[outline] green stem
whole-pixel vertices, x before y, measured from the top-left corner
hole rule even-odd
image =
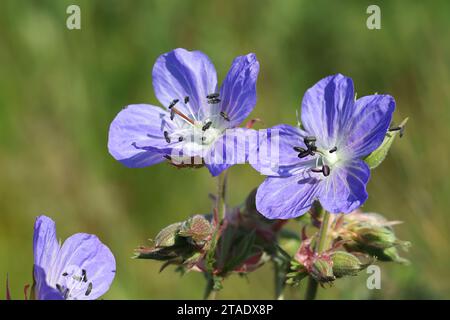
[[[315,250],[319,254],[326,250],[328,245],[328,236],[327,234],[329,225],[330,215],[328,211],[324,211],[323,218],[320,229],[318,243]],[[308,283],[305,296],[305,300],[314,300],[316,296],[317,292],[318,282],[311,277],[309,277]]]
[[[215,300],[216,298],[217,292],[214,288],[214,275],[213,275],[215,267],[217,267],[217,263],[215,255],[219,236],[219,229],[222,223],[225,218],[226,212],[226,194],[227,174],[227,170],[225,170],[218,176],[217,181],[216,208],[215,209],[219,220],[211,240],[211,246],[206,256],[207,266],[207,273],[208,271],[207,281],[204,298],[210,300]]]
[[[219,218],[219,219],[223,220],[225,218],[226,212],[226,204],[225,200],[226,194],[227,172],[227,170],[225,170],[218,176],[217,185],[217,190],[216,207]]]

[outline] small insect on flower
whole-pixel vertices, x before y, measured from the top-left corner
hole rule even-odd
[[[33,248],[34,254],[34,267],[33,274],[35,285],[35,297],[39,300],[94,300],[103,295],[109,288],[115,276],[116,263],[112,253],[96,236],[83,233],[78,233],[71,236],[61,245],[57,239],[55,224],[51,219],[45,216],[41,216],[36,219],[34,230]]]

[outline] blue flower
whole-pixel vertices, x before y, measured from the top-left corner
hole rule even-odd
[[[56,230],[54,221],[45,216],[41,216],[36,219],[34,230],[33,246],[34,256],[34,287],[36,300],[94,300],[103,295],[109,288],[115,276],[116,263],[112,253],[96,236],[83,233],[77,233],[68,238],[61,246],[56,237]]]
[[[324,209],[334,213],[349,213],[363,204],[368,197],[366,186],[370,176],[369,166],[361,159],[380,146],[388,130],[395,107],[395,100],[390,95],[370,95],[355,100],[353,81],[348,77],[338,74],[324,78],[306,92],[302,101],[301,116],[302,129],[286,125],[280,125],[270,129],[272,137],[276,136],[279,147],[278,157],[272,174],[259,186],[256,199],[257,209],[265,216],[272,219],[287,219],[299,216],[307,212],[315,200],[319,200]],[[260,161],[253,167],[264,173],[263,167],[274,160],[261,151],[258,155]]]
[[[214,176],[235,163],[231,157],[225,158],[232,147],[226,145],[226,135],[235,136],[245,135],[246,129],[236,127],[250,114],[256,103],[256,82],[259,69],[259,64],[254,54],[236,57],[222,85],[218,91],[216,70],[207,56],[199,51],[189,51],[180,48],[160,56],[153,67],[153,84],[156,96],[165,109],[145,104],[129,105],[118,114],[110,126],[108,148],[113,157],[128,167],[136,168],[150,166],[168,160],[176,165],[206,165]]]

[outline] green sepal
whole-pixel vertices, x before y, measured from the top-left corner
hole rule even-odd
[[[382,163],[386,157],[388,152],[394,141],[396,137],[400,134],[401,130],[397,131],[392,131],[387,133],[381,145],[374,151],[364,158],[364,161],[369,165],[370,169],[374,169]],[[400,123],[399,127],[402,128],[407,124],[408,118],[406,118]]]

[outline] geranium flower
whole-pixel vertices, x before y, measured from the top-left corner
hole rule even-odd
[[[324,78],[306,92],[302,101],[301,118],[303,129],[286,125],[280,125],[271,129],[271,135],[276,137],[279,144],[279,157],[275,159],[269,157],[263,152],[258,153],[259,163],[253,167],[262,172],[265,164],[275,161],[277,165],[273,172],[258,188],[256,201],[258,210],[268,218],[286,219],[299,216],[308,211],[315,200],[319,200],[324,209],[334,213],[349,213],[363,204],[368,197],[366,186],[370,176],[369,166],[361,159],[380,146],[388,130],[395,107],[395,100],[390,95],[370,95],[355,100],[353,81],[348,77],[339,74]]]
[[[34,230],[33,246],[34,254],[34,290],[35,298],[39,300],[94,300],[103,295],[109,288],[115,276],[116,263],[112,253],[96,236],[83,233],[77,233],[68,238],[61,246],[56,237],[56,230],[54,221],[45,216],[41,216],[36,219]]]
[[[226,135],[231,136],[231,142],[238,136],[245,134],[245,129],[236,127],[249,115],[256,103],[256,81],[259,70],[259,64],[254,54],[236,57],[219,91],[218,88],[216,71],[212,63],[206,55],[198,51],[189,51],[179,48],[160,56],[153,67],[153,84],[156,96],[165,109],[145,104],[129,105],[118,114],[110,126],[108,148],[113,157],[128,167],[136,168],[149,166],[167,160],[178,166],[207,166],[213,176],[237,162],[238,158],[229,154],[236,152],[234,143],[227,143]]]

